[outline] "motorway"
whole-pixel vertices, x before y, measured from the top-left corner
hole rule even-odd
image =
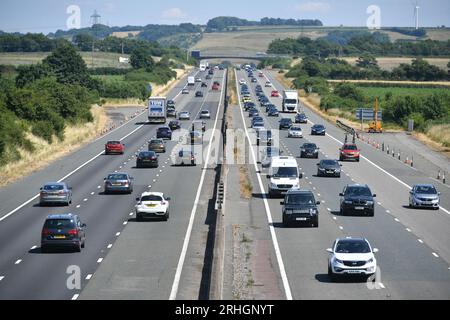
[[[327,123],[316,114],[304,107],[310,122],[302,126],[304,139],[287,138],[287,131],[281,131],[279,144],[285,155],[296,157],[299,167],[304,174],[301,186],[314,192],[317,199],[321,201],[320,210],[320,228],[284,228],[281,223],[281,210],[280,199],[268,199],[266,195],[268,181],[255,159],[257,153],[255,145],[249,157],[252,168],[256,174],[252,182],[254,189],[254,197],[259,194],[267,215],[268,223],[277,259],[280,282],[287,299],[450,299],[450,216],[448,210],[450,206],[450,197],[447,190],[442,190],[441,201],[442,208],[438,211],[422,210],[412,210],[407,208],[409,186],[420,182],[424,183],[431,182],[430,178],[418,171],[414,170],[368,146],[360,144],[363,156],[360,163],[343,162],[343,174],[341,178],[316,178],[318,160],[326,158],[338,159],[338,150],[344,139],[343,131],[331,124]],[[345,280],[337,282],[331,282],[327,274],[327,253],[325,249],[331,247],[332,243],[337,237],[358,236],[366,237],[373,247],[379,248],[380,252],[376,254],[380,271],[376,283],[368,286],[365,281]],[[373,193],[377,193],[375,212],[375,218],[339,216],[339,194],[345,185],[353,183],[368,184]],[[306,142],[314,142],[321,148],[319,159],[299,159],[299,146]],[[273,89],[263,87],[268,78],[281,94],[284,89],[271,72],[265,72],[265,78],[258,78],[258,82],[268,97]],[[310,136],[310,128],[313,123],[323,123],[327,128],[328,135],[324,137]],[[279,118],[267,118],[264,109],[259,113],[264,117],[266,128],[278,129]],[[237,71],[236,80],[246,79],[255,101],[256,99],[254,88],[257,83],[250,83],[244,71]],[[250,122],[246,112],[242,112],[242,127],[249,128]],[[281,98],[268,98],[274,104],[281,110]],[[294,114],[286,114],[280,113],[280,117],[294,117]]]
[[[156,294],[152,298],[168,299],[173,290],[175,272],[181,273],[180,258],[188,229],[195,215],[196,197],[201,192],[203,164],[192,167],[171,167],[171,151],[179,141],[167,142],[167,153],[159,156],[159,169],[136,169],[134,156],[136,152],[147,149],[147,141],[155,136],[158,125],[146,125],[147,115],[146,110],[138,116],[112,132],[14,185],[0,191],[0,253],[0,299],[77,299],[82,290],[90,281],[124,231],[131,225],[140,225],[144,232],[152,236],[145,249],[154,252],[153,267],[148,273],[148,279],[157,279],[157,287],[151,288]],[[86,248],[80,253],[61,252],[42,254],[40,250],[40,234],[46,215],[70,212],[79,215],[87,227]],[[222,85],[222,91],[211,91],[211,80],[208,89],[201,89],[198,82],[188,95],[179,94],[187,82],[185,78],[168,94],[168,98],[176,100],[177,111],[190,111],[192,120],[183,122],[183,129],[189,129],[202,108],[210,109],[212,118],[206,121],[207,130],[219,125],[217,119],[223,95],[224,71],[216,71],[213,81],[218,80]],[[135,200],[141,193],[148,190],[162,192],[171,197],[170,221],[137,224],[133,219]],[[35,195],[44,182],[63,180],[73,187],[73,203],[69,208],[53,207],[40,207]],[[130,173],[134,178],[134,193],[130,195],[103,195],[103,178],[114,171]],[[107,156],[102,153],[107,140],[121,140],[126,146],[125,155]],[[69,266],[78,266],[81,271],[81,287],[71,291],[66,284],[69,276],[66,272]],[[204,98],[195,98],[194,94],[198,89],[205,92]],[[204,140],[203,148],[209,147],[208,139]]]

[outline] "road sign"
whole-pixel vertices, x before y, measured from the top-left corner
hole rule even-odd
[[[359,120],[374,120],[374,110],[372,109],[357,109],[356,114],[356,118]],[[381,109],[378,113],[378,120],[382,120],[382,111]]]

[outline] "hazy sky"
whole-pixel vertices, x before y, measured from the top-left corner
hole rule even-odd
[[[78,5],[81,11],[81,27],[90,26],[90,16],[96,8],[102,16],[101,23],[113,26],[158,24],[178,24],[182,22],[191,22],[197,24],[205,24],[210,18],[222,15],[237,16],[243,18],[257,20],[265,16],[297,19],[308,18],[316,18],[322,20],[325,25],[365,26],[369,15],[366,12],[368,6],[373,5],[379,6],[381,10],[381,26],[413,26],[415,0],[279,0],[275,1],[259,0],[168,0],[162,1],[144,0],[0,0],[0,30],[11,32],[39,32],[48,33],[61,29],[66,30],[69,16],[66,12],[69,5]],[[419,0],[420,12],[420,26],[450,25],[450,0]]]

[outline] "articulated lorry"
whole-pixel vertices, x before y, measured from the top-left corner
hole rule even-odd
[[[163,97],[151,97],[153,98],[149,98],[148,107],[148,119],[151,124],[155,123],[157,124],[162,123],[162,124],[166,123],[167,114],[166,113],[167,102],[167,98]]]
[[[298,103],[299,105],[298,92],[295,90],[284,90],[283,95],[282,107],[282,111],[285,112],[297,113],[298,111]]]
[[[187,80],[187,85],[190,86],[195,86],[195,77],[193,76],[189,76]]]

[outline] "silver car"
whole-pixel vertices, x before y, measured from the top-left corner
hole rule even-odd
[[[200,115],[200,119],[210,119],[211,117],[211,115],[209,111],[207,110],[202,110]]]
[[[180,112],[179,115],[179,120],[190,120],[190,113],[188,112]]]
[[[44,186],[40,188],[40,205],[42,206],[48,204],[62,204],[68,206],[72,203],[72,188],[68,187],[66,183],[62,182],[63,183],[48,183],[44,185]]]
[[[123,192],[124,193],[133,193],[133,184],[134,178],[129,176],[127,173],[112,173],[114,174],[109,174],[107,178],[104,179],[105,183],[104,184],[104,193],[107,194],[116,192],[119,193]]]
[[[418,184],[413,186],[412,190],[410,191],[409,202],[409,206],[413,208],[414,207],[432,208],[438,211],[440,203],[440,194],[433,185],[429,184]]]

